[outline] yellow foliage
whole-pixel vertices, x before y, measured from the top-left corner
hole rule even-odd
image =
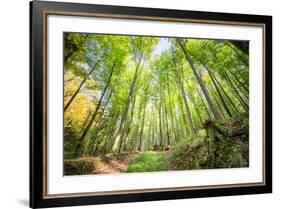
[[[71,119],[72,123],[75,124],[76,128],[81,127],[82,127],[83,124],[87,116],[89,111],[93,111],[95,109],[95,105],[93,101],[91,101],[89,95],[88,97],[87,92],[81,92],[81,89],[80,91],[64,114],[64,118],[67,119],[67,118]],[[79,86],[82,81],[78,78],[74,79],[70,79],[74,77],[68,72],[69,73],[65,73],[64,79],[65,79],[64,91],[64,95],[68,95],[64,97],[64,105],[66,105],[69,100]]]

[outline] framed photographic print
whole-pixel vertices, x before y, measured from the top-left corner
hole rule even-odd
[[[35,1],[30,3],[30,162],[30,208],[112,203],[234,195],[268,193],[272,192],[272,17],[268,16],[236,14],[160,9]]]

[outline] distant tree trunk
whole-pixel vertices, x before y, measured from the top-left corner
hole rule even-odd
[[[99,101],[96,107],[95,111],[92,116],[91,119],[83,132],[76,147],[75,151],[74,156],[77,157],[78,151],[82,144],[82,142],[86,136],[95,119],[97,115],[102,102],[103,98],[104,97],[111,80],[114,71],[115,65],[115,61],[114,61],[110,74],[110,75],[107,82],[101,95],[99,99]]]
[[[111,88],[111,89],[106,102],[103,109],[102,110],[102,111],[99,115],[98,122],[95,124],[94,129],[97,127],[101,126],[100,125],[101,120],[103,116],[103,114],[110,100],[111,96],[113,92],[113,88]],[[91,144],[90,145],[90,140],[89,138],[84,149],[84,151],[83,155],[84,157],[87,152],[88,146],[91,146],[92,145],[94,141],[93,140]],[[96,135],[98,134],[97,132]]]
[[[82,133],[84,129],[87,124],[88,120],[89,120],[91,115],[91,111],[89,111],[84,121],[80,130],[80,133],[78,134],[82,134]]]
[[[142,151],[143,139],[144,124],[145,122],[146,108],[146,106],[147,104],[145,100],[144,108],[143,108],[142,123],[140,132],[139,141],[139,145],[138,150],[141,151]]]
[[[243,89],[247,94],[249,94],[249,90],[247,86],[242,82],[240,80],[237,76],[238,75],[234,75],[236,74],[231,70],[229,70],[231,75],[234,77],[237,82]]]
[[[234,83],[241,93],[241,95],[242,93],[247,100],[249,99],[249,94],[248,94],[249,92],[243,88],[243,84],[242,84],[238,81],[236,76],[231,72],[233,71],[230,71],[230,73],[234,79],[233,80]]]
[[[195,132],[194,124],[193,124],[191,112],[188,102],[185,90],[184,89],[182,77],[182,72],[181,74],[177,71],[176,67],[176,63],[175,60],[173,60],[174,68],[175,75],[178,82],[177,85],[178,83],[178,87],[180,90],[181,94],[183,98],[187,113],[188,120],[190,128],[192,133],[196,133]]]
[[[168,147],[170,144],[170,140],[169,127],[168,120],[168,116],[167,112],[168,114],[167,108],[166,99],[164,102],[164,106],[165,120],[166,128],[167,142]]]
[[[220,83],[217,79],[213,72],[211,72],[212,75],[214,79],[224,94],[232,106],[235,111],[238,112],[239,112],[239,111],[234,103],[230,97],[224,89]]]
[[[124,138],[125,136],[124,140],[125,140],[124,146],[124,150],[128,151],[126,150],[128,150],[127,144],[128,136],[130,132],[134,116],[135,102],[136,98],[136,94],[134,94],[133,97],[130,110],[130,117],[129,122],[125,124],[125,131]],[[123,140],[122,138],[121,140]]]
[[[200,98],[205,110],[207,114],[209,119],[211,119],[212,118],[210,113],[207,107],[201,94],[199,90],[198,89],[197,87],[196,90]]]
[[[119,114],[119,111],[115,112],[117,113],[114,113],[113,117],[113,121],[114,122],[110,123],[114,125],[111,125],[110,129],[109,134],[106,141],[108,141],[107,145],[106,143],[105,146],[105,152],[106,154],[111,152],[113,147],[115,143],[114,139],[113,138],[114,132],[115,134],[115,128],[117,125],[118,118]]]
[[[203,121],[199,110],[198,109],[194,99],[192,95],[193,94],[188,94],[192,103],[193,103],[194,107],[195,110],[200,122],[200,125],[204,124],[203,123]]]
[[[218,95],[223,106],[225,110],[229,117],[232,117],[232,114],[225,101],[215,80],[212,74],[206,65],[204,63],[204,66],[206,69],[214,85]]]
[[[231,43],[227,42],[226,43],[228,47],[229,45],[229,49],[230,48],[234,51],[241,61],[245,66],[249,66],[249,61],[244,58],[237,50],[236,48],[237,48],[235,44],[234,47]],[[239,50],[243,52],[245,51]],[[245,53],[248,54],[248,53],[249,52]]]
[[[192,120],[191,111],[188,103],[187,98],[183,85],[182,81],[180,81],[180,84],[179,82],[181,92],[183,99],[187,112],[188,119],[189,123],[192,133],[195,133],[195,130],[194,125]]]
[[[132,137],[132,146],[131,150],[136,150],[138,141],[137,134],[138,136],[139,128],[140,124],[138,122],[137,125],[136,125],[134,133]],[[137,122],[138,121],[142,118],[141,117],[142,103],[140,100],[138,110]]]
[[[217,105],[217,106],[219,109],[224,119],[226,119],[227,118],[225,114],[224,110],[221,105],[220,101],[218,97],[217,92],[212,92],[213,97]]]
[[[225,70],[223,71],[227,80],[229,84],[232,88],[235,93],[238,97],[238,99],[239,101],[246,111],[250,110],[249,109],[248,105],[241,96],[232,82],[228,75],[226,71]]]
[[[136,67],[133,79],[131,84],[129,93],[125,106],[121,120],[120,125],[116,134],[114,137],[115,138],[120,134],[123,128],[125,120],[126,120],[128,114],[128,110],[130,105],[131,99],[134,92],[134,89],[135,85],[139,72],[140,65],[142,60],[143,52],[142,52]],[[120,140],[118,152],[119,153],[121,152],[121,148],[122,148],[123,141]]]
[[[169,108],[170,118],[172,128],[174,135],[174,141],[176,141],[177,137],[175,129],[175,125],[174,116],[172,112],[171,102],[170,85],[168,77],[168,73],[167,75],[167,84],[168,92],[169,106],[168,104]]]
[[[195,68],[191,59],[191,58],[187,52],[186,48],[185,47],[182,43],[180,39],[176,38],[178,39],[176,39],[182,50],[184,54],[186,59],[192,70],[194,75],[196,78],[203,92],[215,118],[218,119],[222,119],[221,115],[213,102],[207,89],[202,81],[201,77],[198,74]]]
[[[161,149],[164,150],[163,138],[162,127],[162,122],[161,117],[162,119],[161,115],[162,109],[162,102],[160,98],[159,105],[159,113],[158,111],[159,115],[159,138],[160,136],[159,140]]]
[[[80,91],[83,85],[91,74],[93,73],[95,69],[98,64],[98,61],[97,61],[91,70],[88,74],[82,81],[74,93],[68,101],[64,108],[64,112],[66,112],[66,111],[69,107],[73,101]]]
[[[181,114],[184,122],[184,124],[186,135],[187,137],[189,135],[189,131],[187,125],[188,123],[186,119],[184,111],[182,102],[180,94],[178,98],[179,103],[180,111],[183,113]]]

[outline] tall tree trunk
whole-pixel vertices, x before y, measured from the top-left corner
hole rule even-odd
[[[241,81],[240,80],[235,74],[232,70],[229,70],[231,75],[234,77],[237,82],[243,89],[247,94],[249,94],[249,90],[247,86]]]
[[[186,119],[185,113],[183,108],[182,99],[181,101],[181,96],[179,95],[178,99],[179,103],[180,111],[183,113],[181,114],[184,122],[184,124],[186,135],[187,137],[189,135],[189,131],[187,125],[188,123]]]
[[[197,87],[196,90],[200,98],[205,110],[207,114],[209,119],[211,119],[212,118],[210,113],[207,107],[201,94],[199,90],[198,89]]]
[[[203,122],[200,112],[197,107],[196,102],[195,104],[195,100],[192,95],[193,94],[189,94],[189,96],[191,100],[192,104],[193,102],[194,108],[195,110],[199,119],[200,123],[201,126],[203,123]]]
[[[178,83],[178,87],[180,90],[181,94],[183,98],[187,113],[188,120],[190,128],[192,133],[196,133],[195,132],[194,124],[193,124],[191,112],[188,102],[185,90],[184,89],[182,77],[183,76],[181,72],[181,74],[177,71],[176,67],[176,63],[174,59],[173,60],[174,68],[173,67],[174,71],[175,74],[177,82],[178,81],[177,85]]]
[[[170,144],[170,140],[169,127],[168,120],[168,116],[167,112],[168,114],[166,100],[165,98],[164,105],[164,110],[165,118],[166,128],[167,142],[168,147]]]
[[[161,115],[162,109],[162,102],[160,98],[159,105],[159,113],[158,111],[159,115],[159,138],[160,146],[162,150],[164,149],[163,140],[162,126],[162,122],[161,118],[162,119]]]
[[[125,106],[121,120],[120,125],[116,134],[114,137],[115,138],[120,134],[123,128],[125,120],[126,120],[128,114],[128,110],[130,105],[131,99],[134,92],[134,89],[135,85],[139,72],[140,65],[142,60],[143,52],[142,52],[136,67],[133,79],[131,85],[129,93]],[[123,141],[120,140],[119,147],[118,153],[119,152],[120,154],[123,142]]]
[[[229,45],[229,49],[230,48],[234,51],[241,61],[245,66],[249,66],[249,64],[248,60],[246,60],[237,50],[235,45],[234,47],[231,43],[227,42],[226,43],[228,47]]]
[[[134,134],[132,136],[132,145],[131,150],[135,150],[137,147],[138,140],[137,135],[138,135],[139,129],[140,124],[138,122],[136,126],[134,132]],[[142,103],[140,100],[138,110],[137,121],[139,121],[141,118],[142,107]]]
[[[170,87],[170,83],[168,77],[168,73],[167,76],[167,82],[168,92],[169,106],[168,104],[169,108],[170,118],[172,128],[174,135],[174,141],[176,141],[177,136],[175,131],[175,127],[174,114],[172,112],[171,96]]]
[[[99,121],[95,124],[94,129],[100,126],[100,123],[103,116],[105,110],[110,100],[111,96],[113,92],[113,88],[111,88],[111,89],[106,102],[103,109],[102,110],[102,111],[99,116],[98,120]],[[88,148],[86,147],[88,147],[90,142],[90,138],[89,138],[84,149],[84,151],[83,155],[84,157],[86,153]],[[95,141],[91,141],[93,142],[89,145],[91,146],[91,144]],[[97,132],[96,135],[98,134]]]
[[[187,112],[188,120],[192,133],[195,133],[195,128],[192,120],[191,111],[188,103],[187,98],[183,85],[182,81],[180,81],[180,84],[179,82],[181,92],[183,99]]]
[[[238,99],[240,103],[247,112],[249,109],[248,105],[241,96],[235,87],[228,75],[226,71],[225,70],[223,71],[227,80],[229,84],[232,88],[235,93],[238,97]]]
[[[226,119],[227,118],[225,114],[224,110],[221,105],[220,101],[218,97],[217,92],[213,91],[215,92],[212,92],[212,94],[216,104],[217,104],[217,106],[219,109],[224,119]]]
[[[68,101],[64,108],[64,112],[66,112],[66,111],[69,107],[80,91],[83,85],[91,74],[93,73],[95,69],[98,64],[98,61],[97,61],[91,70],[88,74],[82,81],[74,93]]]
[[[147,104],[145,100],[144,108],[143,108],[142,123],[140,133],[139,141],[139,145],[138,150],[141,151],[142,151],[143,139],[144,124],[145,120],[146,110],[146,106]]]
[[[204,66],[206,69],[214,85],[218,95],[223,106],[225,110],[229,117],[232,117],[232,114],[225,101],[221,93],[215,80],[213,76],[208,67],[204,64]]]
[[[191,58],[187,52],[186,48],[185,47],[182,43],[180,39],[176,38],[177,42],[180,46],[183,52],[185,57],[193,72],[193,73],[197,80],[203,92],[215,118],[218,119],[222,119],[222,117],[214,103],[211,98],[209,93],[207,89],[202,81],[201,77],[198,74],[195,68],[191,59]]]
[[[102,102],[103,98],[104,97],[111,80],[114,71],[115,65],[115,61],[114,61],[109,77],[107,82],[101,95],[99,99],[99,101],[96,107],[95,111],[92,116],[91,119],[83,132],[76,147],[74,155],[76,157],[78,153],[79,148],[81,147],[82,143],[94,121],[97,115]]]
[[[220,83],[217,79],[214,73],[210,71],[214,79],[224,94],[232,106],[235,111],[238,112],[239,112],[239,111],[234,103],[230,97],[224,89]]]
[[[124,138],[125,136],[124,140],[125,140],[124,146],[124,150],[128,151],[127,142],[128,142],[128,138],[131,128],[134,116],[135,102],[136,98],[136,94],[133,94],[132,104],[130,110],[130,115],[129,122],[125,124],[125,131]],[[121,140],[123,140],[122,138]]]
[[[234,79],[233,80],[234,83],[241,93],[241,95],[242,93],[247,100],[249,99],[249,95],[247,91],[245,93],[245,89],[244,89],[242,84],[238,82],[240,81],[237,80],[237,78],[230,70],[230,73]]]

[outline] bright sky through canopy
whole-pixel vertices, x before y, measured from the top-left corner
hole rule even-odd
[[[154,50],[152,54],[155,55],[156,53],[159,57],[160,56],[162,52],[169,49],[171,45],[171,43],[170,43],[168,38],[159,38],[158,44],[157,45]]]

